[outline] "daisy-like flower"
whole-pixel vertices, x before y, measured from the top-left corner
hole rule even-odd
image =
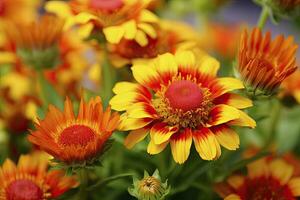
[[[77,183],[74,177],[66,177],[64,172],[60,170],[54,170],[48,171],[48,160],[47,156],[41,153],[35,153],[31,155],[23,155],[20,157],[17,165],[8,159],[4,163],[2,167],[0,167],[0,200],[40,200],[53,199],[58,197],[67,191],[71,188],[77,185]]]
[[[142,46],[147,45],[148,41],[147,35],[148,36],[155,39],[156,35],[155,29],[153,26],[158,22],[158,18],[146,8],[150,1],[148,0],[72,0],[66,4],[60,1],[51,1],[46,5],[46,9],[50,12],[55,13],[60,16],[68,19],[67,26],[70,26],[76,24],[82,25],[79,29],[80,34],[85,37],[90,35],[91,31],[96,28],[101,29],[106,37],[107,41],[113,44],[119,43],[122,38],[134,40]]]
[[[7,22],[5,27],[9,39],[15,43],[17,47],[17,53],[23,61],[25,63],[38,69],[43,68],[49,68],[53,67],[58,63],[59,55],[57,44],[58,43],[62,33],[64,22],[64,20],[52,15],[45,15],[36,21],[33,21],[29,23],[15,23]]]
[[[225,200],[263,200],[268,199],[296,200],[299,195],[300,197],[300,177],[294,176],[293,171],[293,166],[289,164],[282,159],[277,158],[275,159],[261,159],[252,163],[247,166],[248,170],[247,176],[239,175],[233,175],[227,179],[227,188],[222,195]]]
[[[282,86],[283,89],[281,94],[279,95],[284,98],[289,98],[291,97],[297,101],[297,103],[300,103],[300,70],[298,70],[289,77],[285,80],[283,81]]]
[[[103,112],[102,103],[100,97],[96,97],[95,99],[92,99],[87,103],[81,100],[77,117],[74,116],[72,103],[67,97],[64,107],[64,111],[62,112],[52,105],[49,106],[49,110],[44,120],[40,120],[35,125],[37,130],[31,133],[32,134],[28,137],[29,141],[38,146],[43,150],[52,155],[57,161],[62,162],[68,165],[85,164],[89,165],[97,162],[105,149],[108,140],[119,123],[119,116],[116,112],[112,114],[109,107]]]
[[[240,40],[240,44],[238,52],[238,66],[237,68],[240,74],[246,85],[248,85],[255,91],[258,89],[266,94],[270,94],[274,93],[284,79],[293,73],[296,69],[296,58],[295,54],[298,47],[297,45],[293,43],[293,37],[289,36],[286,40],[282,35],[276,37],[272,42],[271,39],[271,33],[267,32],[265,36],[263,36],[259,28],[254,28],[251,33],[249,38],[247,30],[244,31],[242,35]]]
[[[128,148],[132,148],[135,144],[144,139],[150,131],[151,140],[146,151],[151,154],[156,154],[161,152],[170,143],[174,160],[178,163],[184,163],[188,158],[193,139],[197,151],[202,158],[206,160],[217,159],[221,153],[220,144],[226,148],[232,150],[239,148],[239,137],[235,131],[230,127],[231,125],[255,127],[255,121],[239,109],[252,106],[252,102],[248,99],[228,92],[237,89],[243,89],[243,84],[239,80],[232,78],[217,78],[216,75],[220,64],[213,58],[207,55],[199,55],[197,62],[193,53],[189,51],[178,51],[175,56],[169,53],[164,54],[160,56],[151,63],[141,64],[137,64],[132,67],[133,76],[138,83],[123,82],[116,84],[113,90],[116,95],[111,99],[110,103],[113,109],[126,112],[121,115],[121,123],[119,127],[122,130],[132,130],[125,140],[125,144]]]
[[[118,44],[110,46],[112,61],[112,63],[118,67],[126,64],[130,64],[141,59],[149,59],[157,57],[159,54],[170,53],[175,53],[179,50],[188,50],[199,49],[200,45],[199,35],[191,27],[186,24],[173,21],[165,20],[161,20],[159,23],[159,27],[156,32],[157,37],[154,39],[148,36],[148,43],[145,47],[140,45],[134,40],[122,39]]]

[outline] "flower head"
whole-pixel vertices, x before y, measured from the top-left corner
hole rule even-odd
[[[155,15],[146,9],[146,8],[150,1],[148,0],[73,0],[68,3],[69,4],[56,1],[50,2],[47,4],[46,8],[49,12],[53,12],[69,19],[67,24],[70,26],[76,24],[81,25],[80,32],[82,36],[86,37],[90,35],[93,29],[98,29],[102,30],[108,42],[115,44],[119,42],[123,38],[131,40],[134,40],[142,46],[147,45],[148,41],[147,35],[154,39],[156,35],[151,34],[156,32],[153,26],[157,23],[158,19]]]
[[[168,53],[175,53],[179,50],[191,50],[199,48],[200,44],[199,37],[196,31],[186,24],[168,20],[161,20],[159,23],[159,28],[156,29],[156,32],[150,33],[156,38],[152,38],[149,36],[147,36],[148,40],[148,45],[144,46],[139,45],[135,40],[131,40],[123,39],[117,44],[110,46],[111,52],[112,57],[113,57],[112,61],[117,67],[121,65],[133,63],[142,59],[151,59],[156,57],[160,54]]]
[[[119,122],[119,116],[116,112],[111,115],[110,107],[103,111],[102,104],[100,98],[96,97],[95,99],[91,99],[87,104],[81,99],[78,115],[75,118],[71,101],[66,98],[64,111],[62,112],[52,105],[49,106],[49,110],[44,120],[40,120],[36,125],[37,130],[31,133],[28,140],[53,156],[57,160],[69,165],[76,164],[92,164],[97,161],[105,149],[106,144]]]
[[[64,23],[64,20],[54,16],[50,15],[44,15],[37,21],[33,21],[30,23],[21,23],[23,24],[7,22],[6,25],[6,30],[9,38],[16,44],[17,48],[17,53],[25,63],[30,65],[36,68],[47,68],[54,67],[57,62],[58,62],[59,56],[57,45],[61,36]]]
[[[214,59],[206,54],[198,55],[197,62],[193,53],[189,51],[178,51],[175,56],[169,53],[161,55],[152,62],[143,64],[137,64],[132,67],[133,76],[139,83],[134,83],[122,82],[117,84],[113,90],[116,95],[111,99],[110,103],[113,109],[126,112],[121,115],[121,123],[119,128],[123,130],[132,130],[125,140],[125,144],[129,149],[137,143],[145,138],[150,131],[151,140],[148,146],[148,153],[153,154],[159,153],[170,143],[174,160],[178,163],[182,163],[187,160],[193,140],[197,151],[202,158],[206,160],[210,160],[218,158],[221,153],[220,144],[229,149],[234,150],[238,148],[239,144],[239,138],[235,131],[229,127],[232,125],[255,127],[255,122],[248,115],[240,110],[240,109],[252,106],[252,102],[249,100],[236,94],[229,93],[230,91],[243,88],[243,84],[239,80],[232,78],[217,78],[216,75],[220,64]]]
[[[19,200],[23,199],[30,200],[40,200],[53,199],[58,197],[64,193],[71,188],[77,185],[77,183],[73,177],[68,177],[64,176],[64,172],[60,170],[54,170],[48,171],[48,156],[41,153],[35,153],[31,155],[25,155],[21,156],[18,162],[17,166],[9,159],[6,160],[3,165],[0,169],[0,200],[13,200],[17,199]]]
[[[225,200],[251,200],[255,199],[259,200],[268,199],[282,199],[291,200],[296,199],[297,196],[300,196],[300,177],[295,177],[293,174],[293,167],[282,159],[277,158],[275,159],[261,159],[254,162],[248,165],[248,176],[238,175],[233,175],[227,179],[227,188],[222,195],[224,194]]]
[[[238,70],[242,78],[246,84],[252,87],[255,92],[258,89],[266,94],[270,94],[274,93],[284,79],[293,73],[296,69],[296,59],[295,55],[298,46],[292,42],[294,37],[290,36],[286,39],[281,35],[276,37],[272,42],[271,39],[271,33],[267,32],[265,36],[263,36],[259,28],[254,28],[251,33],[249,38],[247,30],[245,30],[241,36],[240,45],[238,53]]]
[[[152,199],[155,200],[164,200],[166,195],[169,193],[170,189],[167,184],[167,180],[165,183],[162,183],[158,170],[156,170],[151,177],[145,170],[144,177],[144,178],[138,181],[135,177],[133,180],[133,188],[129,188],[129,193],[133,196],[140,200]]]

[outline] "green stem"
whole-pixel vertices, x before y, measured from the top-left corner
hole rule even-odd
[[[266,139],[265,148],[268,148],[270,144],[271,145],[273,140],[272,140],[276,132],[277,126],[278,128],[278,124],[280,117],[281,109],[282,107],[280,102],[278,101],[276,101],[272,107],[270,122],[270,126],[268,132],[266,136]]]
[[[264,27],[268,18],[269,14],[269,8],[266,6],[264,6],[261,12],[259,19],[257,23],[257,27],[258,27],[262,30]]]
[[[47,98],[46,97],[45,92],[43,88],[44,88],[45,82],[46,81],[42,70],[37,70],[37,85],[38,89],[37,87],[39,97],[42,102],[42,107],[45,109],[47,109],[48,103],[49,103]]]
[[[79,200],[86,200],[88,195],[87,194],[88,178],[88,173],[86,169],[82,168],[79,172],[78,174],[80,179],[80,183],[79,196]]]

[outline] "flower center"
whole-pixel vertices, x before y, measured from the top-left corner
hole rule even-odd
[[[140,183],[140,189],[142,193],[146,194],[148,193],[153,194],[157,194],[157,193],[161,187],[161,186],[160,182],[155,178],[150,176],[148,177],[143,179]]]
[[[189,80],[180,80],[172,83],[167,90],[165,94],[170,103],[170,106],[174,108],[183,110],[185,112],[187,111],[196,109],[200,107],[202,103],[203,99],[203,93],[202,91],[197,84]]]
[[[182,76],[178,76],[173,78],[173,82],[168,86],[163,86],[162,89],[155,94],[156,98],[152,99],[152,104],[160,117],[166,123],[172,126],[177,125],[183,128],[195,128],[199,126],[203,126],[207,122],[209,118],[209,114],[213,105],[211,101],[211,94],[208,88],[203,88],[191,80],[182,80]]]
[[[290,190],[287,186],[282,186],[279,181],[276,180],[272,178],[268,178],[262,177],[261,178],[251,179],[253,180],[248,180],[244,186],[244,187],[241,192],[245,200],[270,200],[274,199],[283,200],[289,200],[294,199],[294,198],[291,191]]]
[[[24,180],[17,180],[11,183],[6,189],[6,196],[8,200],[42,200],[43,198],[43,192],[39,186],[38,186],[33,182],[29,180]]]
[[[122,7],[124,4],[122,0],[91,0],[90,2],[90,6],[95,9],[97,9],[110,12],[111,11],[113,11]]]
[[[95,136],[95,132],[90,128],[86,126],[82,125],[73,125],[63,130],[59,138],[59,143],[65,146],[69,146],[73,145],[80,146],[87,146],[88,143],[94,140]]]

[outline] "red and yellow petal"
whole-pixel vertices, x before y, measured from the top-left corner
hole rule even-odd
[[[214,133],[217,140],[222,146],[230,150],[235,150],[239,148],[239,146],[240,142],[238,134],[232,129],[229,127],[225,125],[218,125],[220,126],[215,126],[211,128],[211,131]]]
[[[237,109],[233,107],[224,104],[221,104],[214,106],[210,113],[210,118],[208,124],[207,122],[207,126],[213,126],[222,124],[240,118],[240,111]]]
[[[172,136],[170,141],[172,154],[175,161],[176,162],[180,164],[184,163],[187,159],[190,153],[190,149],[192,144],[192,132],[190,129],[186,129],[173,135]]]
[[[212,97],[213,99],[218,97],[228,92],[239,89],[243,89],[244,87],[243,83],[239,80],[234,78],[226,77],[222,78],[218,78],[211,82],[209,86],[210,90],[212,94]]]
[[[256,127],[256,123],[255,120],[254,120],[244,112],[239,110],[239,118],[233,120],[227,123],[228,125],[239,126],[243,126],[247,127],[254,128]]]
[[[131,67],[131,68],[133,75],[136,81],[142,85],[152,89],[156,90],[160,88],[161,79],[158,73],[153,66],[147,66],[147,64],[136,64]]]
[[[177,74],[178,70],[178,67],[174,57],[175,56],[169,53],[165,53],[167,54],[159,55],[156,60],[155,58],[154,64],[157,72],[159,73],[160,77],[166,85],[170,80],[171,80],[173,76]]]
[[[227,180],[228,183],[232,188],[237,189],[244,184],[245,180],[245,177],[240,175],[234,175],[230,177]]]
[[[152,139],[151,140],[148,145],[147,150],[148,153],[152,155],[157,154],[163,151],[169,143],[169,141],[167,141],[163,143],[159,144],[155,144]]]
[[[295,177],[297,178],[293,178],[288,182],[288,186],[292,192],[294,196],[295,196],[299,197],[300,195],[300,177]]]
[[[289,181],[293,174],[293,167],[284,161],[279,159],[275,159],[277,160],[273,160],[269,165],[271,176],[273,177],[281,183],[281,185],[284,185]]]
[[[240,109],[242,109],[247,108],[253,106],[253,104],[251,100],[242,96],[238,95],[239,94],[229,93],[225,93],[214,100],[214,103],[217,104],[226,104],[233,107]]]
[[[172,135],[178,131],[178,127],[170,126],[168,124],[164,123],[157,123],[151,128],[150,133],[151,139],[154,143],[155,144],[161,144],[169,140]]]
[[[199,130],[194,130],[193,133],[193,138],[195,146],[196,149],[202,159],[207,160],[212,160],[218,157],[219,155],[220,150],[220,146],[214,134],[210,129],[206,128],[202,128]]]
[[[150,104],[143,102],[133,103],[127,110],[127,113],[129,118],[156,118],[157,116],[156,111]]]
[[[148,134],[150,129],[146,127],[147,128],[142,128],[135,130],[131,131],[125,139],[124,144],[128,149],[130,149],[139,142],[143,140]]]
[[[118,127],[119,130],[127,131],[129,130],[133,130],[145,127],[146,126],[152,122],[154,120],[151,118],[130,118],[127,113],[125,113],[120,116],[120,123]]]

